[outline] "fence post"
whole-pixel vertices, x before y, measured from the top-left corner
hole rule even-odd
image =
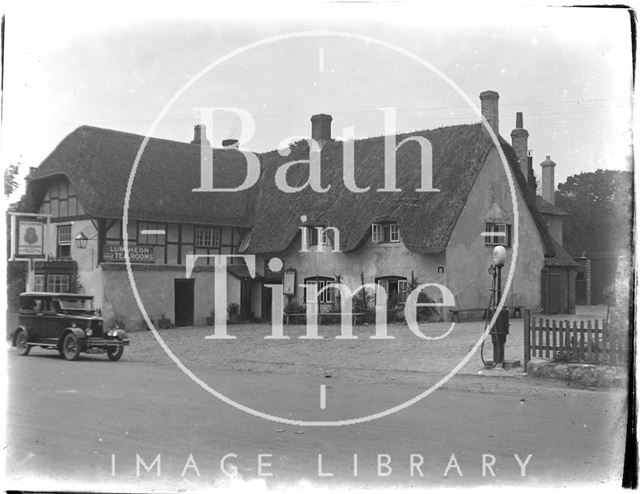
[[[595,360],[593,357],[593,342],[591,328],[591,321],[587,321],[587,361],[591,364],[595,362]],[[598,326],[598,321],[596,318],[596,329]]]
[[[612,332],[610,327],[608,327],[609,332],[610,350],[610,365],[617,365],[618,361],[618,344],[617,331],[613,330]]]
[[[596,318],[594,325],[593,346],[594,363],[599,364],[600,362],[600,344],[599,342],[602,334],[600,330],[599,322]]]
[[[524,315],[524,325],[523,323],[524,331],[524,358],[523,363],[524,361],[523,369],[526,374],[527,371],[527,365],[530,359],[530,333],[529,329],[530,323],[530,310],[525,308]]]
[[[609,345],[610,344],[609,333],[609,327],[606,321],[603,321],[602,336],[603,336],[602,341],[602,360],[606,362],[611,366],[611,357]]]

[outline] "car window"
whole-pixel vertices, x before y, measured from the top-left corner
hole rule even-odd
[[[57,312],[59,312],[61,309],[61,304],[59,300],[51,300],[50,303],[50,310]]]
[[[67,297],[59,300],[63,310],[72,310],[89,311],[93,310],[93,300],[90,298],[79,297],[77,298]]]
[[[33,298],[27,297],[25,297],[20,300],[20,310],[25,311],[32,311],[34,312],[39,309],[40,305],[40,300],[37,300]]]
[[[42,306],[41,311],[45,313],[48,313],[55,312],[55,310],[52,305],[52,301],[49,299],[43,299],[42,302]]]

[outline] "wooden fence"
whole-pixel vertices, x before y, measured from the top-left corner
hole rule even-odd
[[[524,371],[531,357],[538,357],[577,363],[604,364],[623,366],[627,364],[628,356],[628,335],[622,335],[610,330],[605,320],[585,321],[560,321],[537,317],[532,317],[527,310],[524,317]]]

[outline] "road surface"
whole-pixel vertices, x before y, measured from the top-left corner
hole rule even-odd
[[[36,348],[29,357],[19,357],[13,349],[7,351],[8,377],[8,403],[5,457],[8,489],[136,491],[140,490],[189,491],[212,486],[235,486],[241,481],[280,487],[301,482],[320,486],[401,487],[500,485],[532,486],[619,483],[622,470],[622,440],[625,430],[625,394],[620,390],[578,390],[556,383],[544,383],[493,377],[457,376],[427,398],[399,412],[371,422],[339,427],[306,427],[273,422],[242,412],[206,393],[174,365],[130,361],[110,362],[102,355],[84,356],[77,362],[66,362],[55,354]],[[378,407],[391,407],[420,391],[416,383],[362,383],[339,376],[325,379],[325,410],[315,398],[319,383],[310,377],[201,368],[197,374],[247,404],[285,417],[332,418],[332,408],[367,412],[373,399]],[[481,380],[494,380],[491,386],[482,386]]]

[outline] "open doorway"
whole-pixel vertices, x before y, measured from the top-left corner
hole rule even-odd
[[[175,323],[176,326],[189,326],[194,324],[194,279],[174,279],[174,285]]]

